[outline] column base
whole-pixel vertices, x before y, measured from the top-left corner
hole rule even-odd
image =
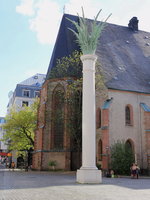
[[[79,184],[80,183],[85,184],[83,183],[95,184],[102,183],[102,175],[101,170],[95,169],[86,169],[83,168],[78,170],[77,169],[76,180]]]

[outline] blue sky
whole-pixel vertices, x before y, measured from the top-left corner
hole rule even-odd
[[[79,13],[81,16],[81,7],[83,5],[86,17],[93,18],[102,7],[102,13],[99,19],[100,20],[107,17],[111,12],[112,15],[108,22],[112,23],[127,26],[128,22],[133,16],[137,16],[139,20],[139,29],[150,32],[150,25],[149,21],[150,17],[150,11],[149,13],[150,4],[150,0],[1,0],[0,5],[0,74],[0,94],[0,116],[5,116],[8,102],[8,95],[9,91],[14,91],[16,84],[37,73],[46,73],[47,71],[52,51],[62,16],[64,10],[65,13],[74,14]]]

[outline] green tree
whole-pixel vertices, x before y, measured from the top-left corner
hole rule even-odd
[[[134,156],[131,146],[129,144],[125,143],[122,141],[116,141],[118,142],[113,145],[112,144],[111,151],[111,168],[116,172],[114,173],[125,175],[129,175],[130,173],[130,169],[131,165],[134,161]]]
[[[73,150],[75,150],[79,152],[81,151],[82,137],[82,78],[80,79],[78,79],[72,82],[68,87],[67,93],[69,93],[70,94],[66,97],[66,101],[68,105],[69,110],[68,119],[67,127],[69,128],[70,136],[71,134],[72,141],[74,145],[73,146]]]
[[[77,51],[73,51],[71,55],[64,57],[60,58],[62,59],[57,59],[56,64],[56,66],[52,68],[51,72],[50,73],[48,78],[50,79],[57,78],[72,77],[77,78],[81,78],[82,76],[82,64],[80,59],[81,53]]]
[[[19,150],[17,151],[24,150],[28,150],[34,146],[34,131],[36,127],[37,123],[37,114],[38,100],[37,100],[29,107],[26,106],[22,107],[18,112],[16,109],[12,108],[9,114],[7,114],[6,119],[6,124],[2,127],[6,130],[6,134],[4,135],[3,142],[4,140],[7,145],[8,143],[8,149],[11,150]]]

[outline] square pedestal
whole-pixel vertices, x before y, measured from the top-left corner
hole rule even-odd
[[[78,183],[82,183],[85,184],[83,183],[95,184],[102,183],[102,175],[101,170],[95,169],[79,169],[78,171],[77,169],[76,180]]]

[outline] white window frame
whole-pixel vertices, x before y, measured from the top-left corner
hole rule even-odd
[[[24,88],[22,96],[25,97],[29,98],[30,96],[30,90],[25,90]],[[25,96],[24,93],[25,92],[29,92],[29,96]]]
[[[40,91],[34,91],[34,97],[40,97]],[[39,95],[36,95],[37,92]]]

